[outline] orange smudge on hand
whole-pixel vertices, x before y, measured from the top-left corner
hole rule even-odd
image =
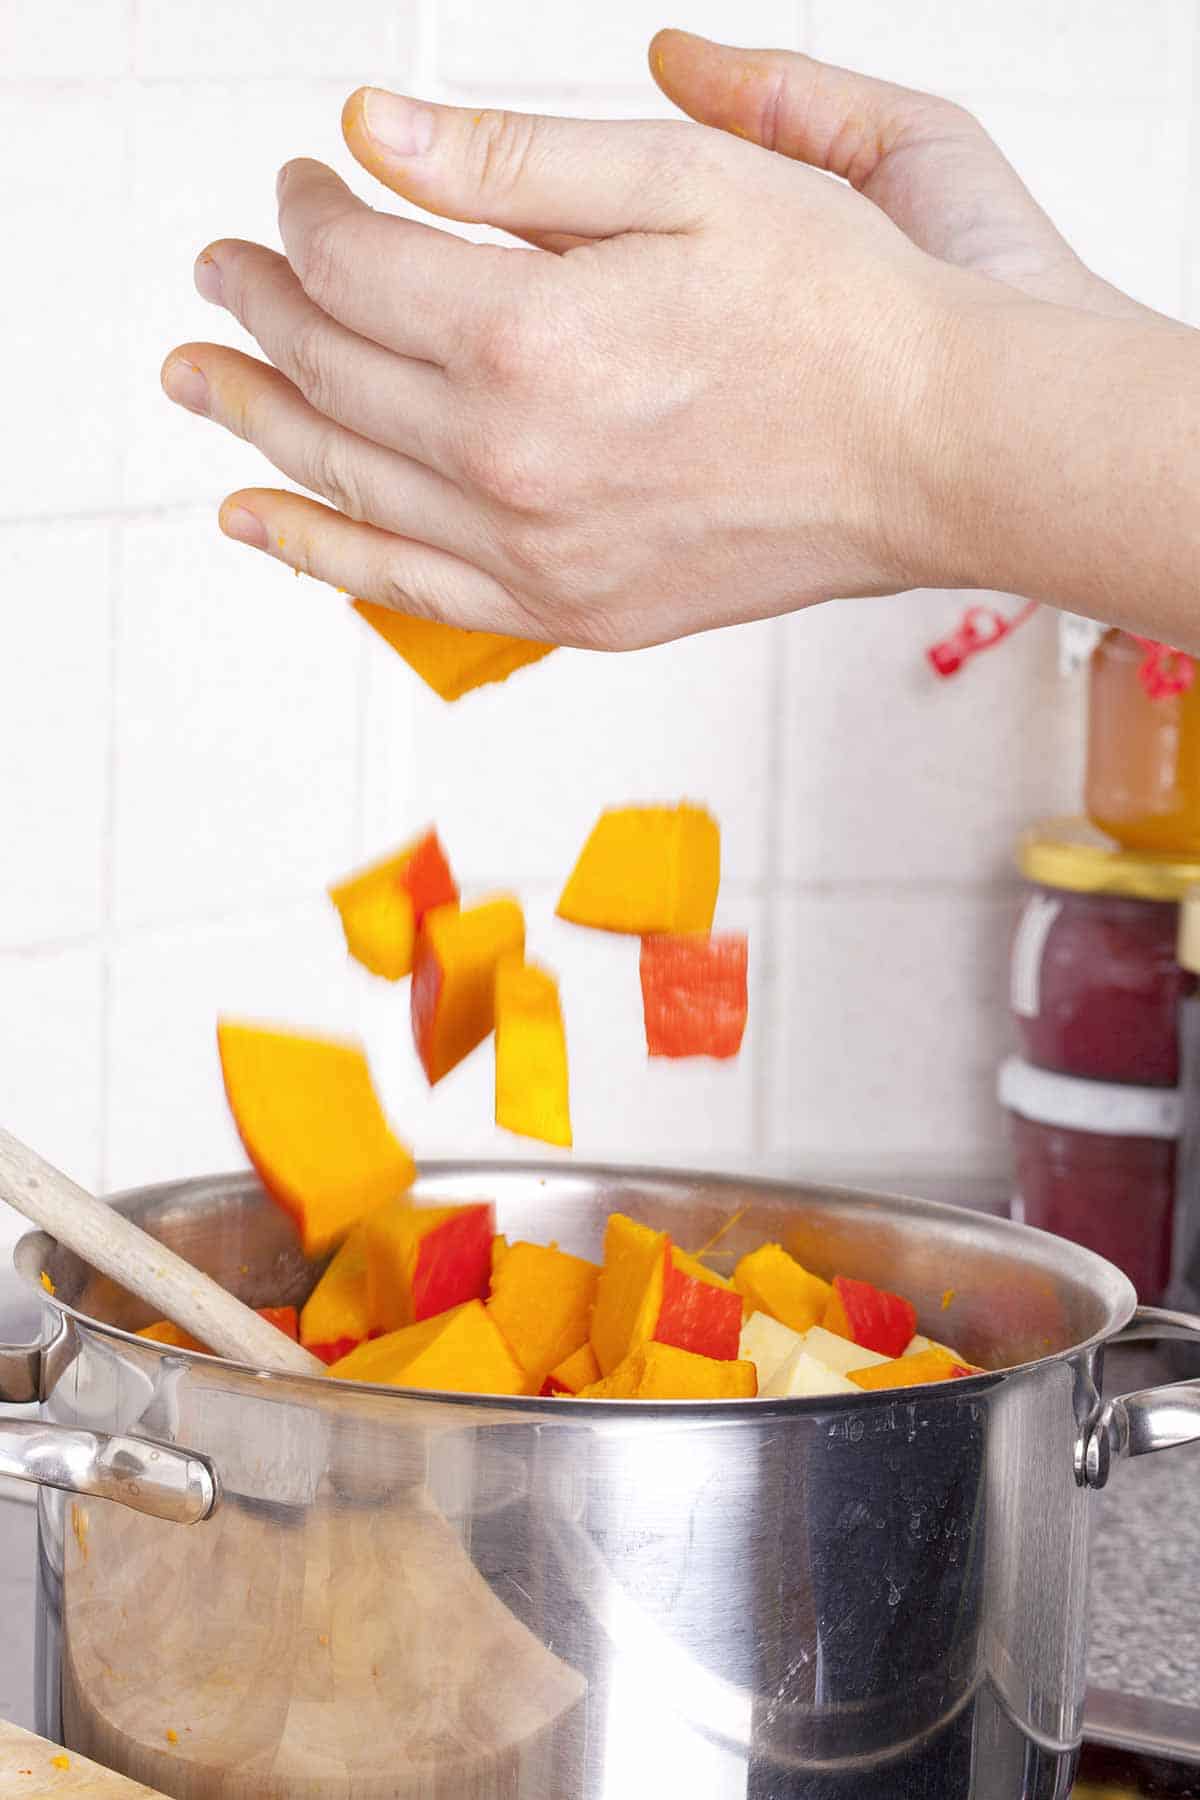
[[[956,1290],[952,1288],[948,1288],[943,1294],[941,1300],[941,1309],[946,1311],[954,1299]]]
[[[60,1770],[66,1770],[70,1768],[70,1758],[64,1754],[60,1754],[51,1759],[51,1766]]]
[[[173,1727],[168,1727],[165,1732],[165,1737],[167,1742],[173,1745],[179,1743],[179,1737],[177,1732]]]

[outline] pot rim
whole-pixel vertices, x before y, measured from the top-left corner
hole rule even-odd
[[[541,1417],[620,1420],[711,1419],[729,1422],[744,1415],[746,1408],[788,1416],[914,1403],[914,1395],[935,1404],[969,1398],[1007,1379],[1075,1360],[1112,1340],[1131,1322],[1139,1306],[1133,1285],[1118,1267],[1089,1249],[1024,1223],[945,1202],[892,1192],[770,1176],[652,1165],[550,1159],[530,1161],[461,1157],[419,1160],[415,1182],[465,1176],[617,1178],[675,1185],[702,1182],[709,1187],[795,1196],[799,1187],[812,1196],[866,1205],[885,1203],[914,1215],[968,1222],[1011,1245],[1015,1239],[1053,1245],[1055,1257],[1105,1301],[1104,1287],[1117,1286],[1107,1323],[1086,1339],[1040,1357],[951,1381],[883,1391],[805,1397],[674,1400],[573,1399],[568,1411],[561,1396],[462,1393],[350,1381],[338,1382],[350,1394]],[[216,1364],[277,1388],[296,1386],[328,1392],[328,1377],[271,1370],[204,1352],[162,1345],[85,1313],[48,1292],[40,1280],[47,1246],[58,1246],[49,1233],[25,1232],[12,1250],[14,1270],[48,1308],[89,1331],[160,1357]],[[107,1202],[124,1213],[150,1198],[183,1197],[198,1186],[265,1189],[251,1169],[145,1184],[113,1194]]]

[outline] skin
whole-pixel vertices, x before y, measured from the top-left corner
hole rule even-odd
[[[372,211],[323,165],[294,161],[279,176],[280,255],[259,245],[221,239],[198,259],[197,286],[249,329],[268,361],[206,343],[172,351],[162,375],[169,396],[256,444],[284,475],[320,499],[269,489],[241,490],[220,511],[225,533],[356,595],[457,625],[604,649],[625,649],[840,597],[940,586],[1004,589],[1200,647],[1194,595],[1200,362],[1195,335],[1121,295],[1080,263],[975,120],[949,103],[781,52],[730,50],[677,31],[652,42],[654,78],[693,122],[598,123],[453,109],[360,89],[344,108],[345,140],[364,170],[435,218],[490,223],[525,241],[512,247],[472,245],[439,227]]]

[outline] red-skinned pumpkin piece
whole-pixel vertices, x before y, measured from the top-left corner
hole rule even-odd
[[[650,1057],[684,1058],[702,1055],[725,1060],[738,1054],[742,1044],[748,1013],[748,941],[745,934],[650,934],[641,940],[640,970],[647,1047]]]
[[[862,1281],[837,1275],[833,1282],[833,1291],[822,1323],[827,1330],[889,1358],[900,1358],[916,1331],[917,1317],[915,1308],[907,1299]]]

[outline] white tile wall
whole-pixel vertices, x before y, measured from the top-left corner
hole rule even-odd
[[[237,1162],[212,1040],[221,1008],[363,1033],[396,1126],[424,1152],[525,1151],[493,1130],[488,1049],[429,1094],[412,1057],[405,994],[348,966],[323,883],[432,818],[471,888],[510,881],[527,898],[532,946],[563,975],[579,1154],[890,1168],[1001,1169],[1006,1155],[991,1082],[1006,1035],[1003,968],[1012,897],[1010,842],[1021,822],[1074,801],[1080,761],[1079,692],[1053,674],[1053,623],[1045,617],[948,684],[931,678],[922,651],[956,621],[964,597],[939,593],[839,607],[618,660],[571,653],[446,709],[329,594],[219,540],[212,508],[230,487],[266,474],[255,455],[164,402],[157,374],[165,350],[193,336],[237,339],[236,327],[192,294],[191,261],[211,237],[232,232],[275,242],[273,175],[292,154],[320,155],[381,202],[339,143],[340,102],[361,79],[452,97],[625,117],[666,110],[645,74],[646,41],[663,16],[640,1],[359,0],[339,14],[315,0],[231,0],[8,4],[0,115],[10,174],[5,191],[5,420],[0,535],[7,585],[0,673],[0,1116],[83,1179],[113,1186]],[[743,42],[791,45],[965,99],[1095,267],[1153,303],[1200,319],[1194,0],[1019,0],[965,9],[948,0],[751,0],[739,7],[685,0],[673,22]],[[724,919],[752,933],[752,1022],[743,1058],[730,1068],[646,1066],[635,948],[554,922],[555,893],[596,810],[613,800],[686,794],[713,805],[725,831]]]

